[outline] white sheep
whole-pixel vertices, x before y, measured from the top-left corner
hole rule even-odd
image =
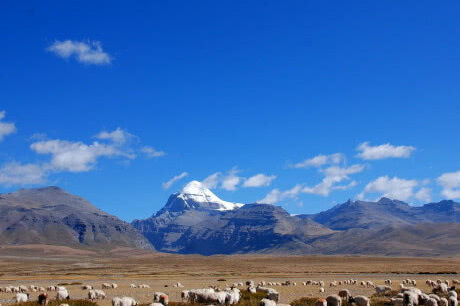
[[[350,304],[353,303],[358,306],[370,306],[370,301],[368,297],[362,296],[358,296],[354,297],[350,296],[349,301]]]
[[[17,293],[15,297],[16,303],[21,303],[25,302],[24,303],[28,301],[29,299],[29,294],[27,293]]]
[[[92,289],[88,291],[88,297],[90,300],[101,299],[105,299],[106,297],[105,291],[96,289]]]
[[[458,306],[458,302],[457,298],[453,296],[449,296],[448,301],[448,306]]]
[[[339,291],[338,294],[342,299],[347,300],[348,300],[351,295],[350,291],[347,289],[343,289]]]
[[[58,290],[56,296],[56,300],[69,300],[70,298],[70,297],[67,290],[65,289],[60,289],[62,290]]]
[[[130,297],[122,297],[120,300],[120,305],[118,306],[136,306],[138,304],[136,300],[134,298]]]
[[[101,285],[102,289],[111,289],[112,287],[112,285],[108,283],[104,283]]]
[[[380,285],[376,286],[375,285],[375,289],[377,294],[381,294],[387,292],[387,291],[391,291],[393,289],[390,286]]]
[[[273,301],[265,298],[261,300],[259,305],[262,306],[277,306],[277,303],[274,301]]]
[[[167,306],[169,302],[169,296],[166,294],[162,292],[155,292],[153,296],[153,302],[160,303],[165,306]]]

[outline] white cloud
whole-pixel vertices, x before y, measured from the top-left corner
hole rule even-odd
[[[364,195],[370,193],[379,193],[382,197],[386,197],[399,200],[405,201],[414,196],[415,195],[414,190],[419,184],[417,180],[409,180],[403,179],[396,177],[390,178],[387,176],[382,176],[371,182],[366,185],[363,192],[359,196],[359,198],[364,198]],[[418,195],[426,195],[426,190]]]
[[[343,181],[349,180],[351,174],[362,172],[364,169],[364,165],[356,164],[349,167],[332,166],[325,169],[319,170],[325,175],[321,182],[314,186],[310,187],[304,187],[302,190],[303,193],[313,194],[317,195],[328,196],[330,192],[337,189],[342,190],[351,188],[355,186],[356,182],[345,185],[335,185]]]
[[[141,150],[142,154],[143,152],[147,158],[153,158],[165,156],[167,154],[163,151],[157,150],[155,148],[148,146],[144,146]]]
[[[7,113],[4,111],[0,111],[0,142],[3,141],[4,137],[5,137],[12,134],[16,132],[16,128],[14,123],[4,122],[2,121]]]
[[[445,173],[438,177],[437,180],[438,184],[443,188],[441,192],[442,195],[448,199],[459,199],[460,197],[460,171],[456,171],[458,172]]]
[[[415,194],[414,197],[418,200],[426,202],[430,202],[431,200],[431,189],[426,187],[422,187],[424,188],[420,188]]]
[[[409,146],[394,146],[388,143],[376,146],[372,146],[367,142],[365,142],[360,144],[356,149],[361,152],[357,156],[363,159],[368,160],[375,160],[389,158],[408,158],[415,149],[415,147]]]
[[[264,198],[258,201],[257,202],[257,203],[266,204],[273,204],[277,203],[286,199],[294,199],[298,197],[302,190],[303,186],[299,184],[288,190],[282,191],[278,189],[274,189],[269,192]]]
[[[41,165],[33,164],[21,164],[16,162],[12,162],[4,165],[0,168],[0,184],[8,186],[13,185],[24,185],[39,184],[44,182],[46,175],[46,171]]]
[[[205,178],[201,183],[202,183],[203,187],[210,189],[215,189],[219,185],[221,174],[222,176],[221,172],[218,172],[214,173]]]
[[[244,181],[243,186],[244,187],[256,187],[269,186],[271,183],[276,177],[275,175],[270,175],[270,176],[263,174],[258,174],[251,177]]]
[[[107,131],[103,131],[99,133],[94,137],[101,140],[109,140],[116,144],[121,145],[125,144],[126,143],[131,139],[135,137],[135,136],[118,127],[118,128],[111,132]]]
[[[99,41],[87,42],[88,43],[83,42],[68,40],[63,41],[55,41],[52,45],[47,48],[48,51],[52,52],[58,56],[67,59],[67,58],[74,57],[78,62],[86,64],[93,64],[97,65],[110,64],[112,59],[110,55],[103,50],[102,45]]]
[[[237,175],[238,171],[237,169],[233,169],[228,172],[228,174],[223,176],[221,182],[221,188],[228,191],[234,191],[237,189],[237,185],[241,182],[242,178]]]
[[[162,185],[163,189],[169,189],[173,184],[189,175],[188,174],[188,172],[183,172],[180,174],[175,176],[166,182],[165,181]]]
[[[122,155],[129,156],[120,151],[114,146],[101,144],[96,141],[89,145],[79,142],[73,142],[62,140],[48,140],[46,141],[40,141],[31,144],[31,149],[39,154],[51,154],[52,158],[49,164],[50,168],[56,171],[84,172],[92,169],[96,163],[99,157],[122,156]]]
[[[318,155],[314,157],[293,165],[294,168],[302,168],[315,167],[319,167],[323,166],[327,164],[338,164],[344,161],[344,155],[340,153],[334,153],[336,154],[324,155]]]

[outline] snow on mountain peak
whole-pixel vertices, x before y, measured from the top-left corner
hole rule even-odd
[[[197,181],[191,181],[185,185],[178,196],[180,198],[187,202],[190,200],[197,203],[215,204],[209,206],[213,208],[213,209],[221,211],[232,210],[239,207],[243,206],[243,204],[224,201],[217,197],[214,193],[204,186],[201,182]]]

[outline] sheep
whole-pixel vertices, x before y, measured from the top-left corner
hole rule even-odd
[[[24,293],[27,292],[28,292],[28,288],[25,286],[24,285],[20,285],[19,288],[20,292]]]
[[[397,306],[403,306],[404,304],[404,299],[399,297],[393,297],[395,298],[391,298],[392,305]]]
[[[320,287],[324,287],[324,281],[319,281],[319,285]]]
[[[448,293],[448,294],[449,299],[452,295],[456,300],[458,298],[457,293],[455,290],[450,290]]]
[[[384,281],[384,284],[387,285],[392,285],[392,281],[389,279],[388,279]]]
[[[337,287],[337,281],[332,281],[331,283],[330,281],[330,285],[329,283],[330,287]]]
[[[445,298],[440,298],[440,300],[438,304],[440,305],[438,306],[448,306],[448,300]]]
[[[276,302],[265,298],[261,300],[259,305],[262,306],[277,306]]]
[[[89,285],[84,285],[80,288],[83,290],[92,290],[93,288],[93,286]]]
[[[130,297],[122,297],[120,300],[120,305],[118,306],[136,306],[138,304],[136,300],[134,298]]]
[[[327,306],[327,300],[323,298],[319,299],[314,303],[314,306]]]
[[[379,285],[380,286],[376,286],[375,289],[377,294],[381,294],[387,292],[387,291],[391,291],[393,289],[389,286]]]
[[[441,283],[436,286],[438,287],[433,288],[433,293],[448,293],[448,287],[445,283]]]
[[[256,288],[256,291],[260,291],[266,293],[268,299],[273,300],[277,302],[279,302],[279,294],[276,290],[272,288],[264,287],[259,286],[259,287]]]
[[[161,303],[162,305],[167,306],[169,302],[169,298],[167,294],[160,292],[155,292],[153,296],[153,302]]]
[[[104,283],[101,285],[102,289],[111,289],[112,287],[112,285],[108,283]]]
[[[146,284],[142,284],[137,287],[139,288],[150,288],[150,286]]]
[[[252,287],[256,286],[255,285],[254,281],[252,280],[248,280],[247,282],[246,280],[246,285]]]
[[[182,288],[185,286],[183,285],[179,282],[177,282],[173,287]]]
[[[112,306],[120,306],[121,302],[121,299],[118,297],[113,297],[112,300]]]
[[[324,293],[325,291],[326,290],[322,287],[320,287],[319,290],[320,293]]]
[[[341,306],[342,300],[340,296],[336,295],[331,295],[326,298],[327,304],[327,306]]]
[[[338,294],[342,299],[348,300],[351,295],[350,291],[347,289],[343,289],[339,291]]]
[[[368,297],[362,296],[358,296],[354,297],[350,296],[348,301],[350,304],[355,303],[355,305],[360,306],[370,306],[370,301]]]
[[[439,304],[440,300],[440,297],[438,295],[434,294],[429,294],[429,297],[435,299]]]
[[[458,306],[458,302],[457,298],[453,296],[449,296],[448,301],[448,306]]]
[[[48,286],[47,289],[47,291],[56,291],[56,286]]]
[[[419,296],[418,294],[414,292],[409,290],[409,291],[404,292],[404,306],[417,306],[419,303],[419,299],[418,301]]]
[[[248,287],[248,292],[253,293],[253,294],[256,293],[256,288],[254,287]]]
[[[130,288],[137,288],[137,285],[133,283],[131,285],[130,283]]]
[[[62,300],[69,300],[70,298],[70,297],[67,290],[66,289],[60,290],[58,290],[56,295],[56,299],[57,301]]]
[[[88,299],[92,300],[99,299],[104,299],[106,298],[106,294],[103,290],[93,289],[88,291]]]
[[[367,281],[366,283],[366,287],[370,288],[371,287],[375,287],[374,283],[371,281]]]
[[[15,297],[16,304],[17,303],[24,303],[28,301],[29,299],[29,294],[27,293],[17,293]]]
[[[49,299],[48,300],[48,295],[47,293],[43,293],[38,296],[38,303],[41,305],[48,305]]]
[[[429,298],[425,303],[424,305],[427,306],[438,306],[438,304],[437,300],[433,298]]]
[[[115,289],[119,286],[115,283],[112,283],[111,286],[112,289]]]

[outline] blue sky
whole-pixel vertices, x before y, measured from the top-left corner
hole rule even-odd
[[[146,217],[161,208],[169,195],[191,180],[204,181],[222,199],[244,203],[263,200],[279,204],[292,213],[314,213],[350,199],[376,199],[383,195],[402,199],[415,204],[447,198],[460,199],[460,102],[460,35],[459,2],[401,1],[372,2],[314,1],[144,1],[131,2],[107,1],[3,1],[0,5],[0,32],[2,37],[0,83],[0,192],[10,192],[22,187],[57,185],[88,199],[99,207],[126,220]],[[179,180],[168,185],[163,183],[185,172]]]

